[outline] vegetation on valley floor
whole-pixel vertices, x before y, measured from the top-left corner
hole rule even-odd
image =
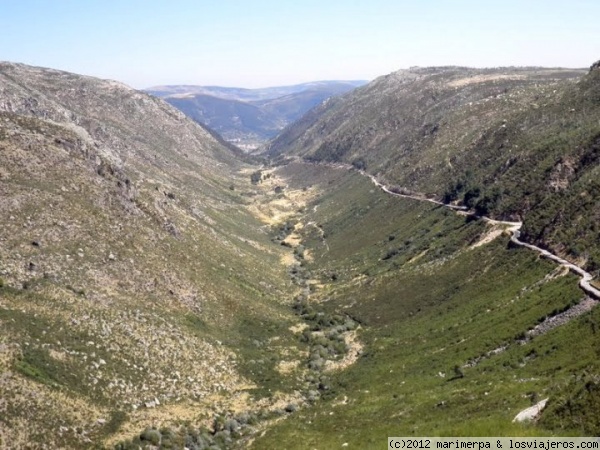
[[[355,172],[295,163],[274,170],[241,162],[208,133],[161,102],[102,80],[3,64],[0,73],[13,110],[0,113],[2,215],[0,247],[0,446],[34,445],[59,447],[182,448],[239,447],[338,448],[345,443],[378,448],[388,435],[483,435],[598,434],[600,412],[598,307],[551,329],[538,326],[581,303],[576,277],[526,249],[514,248],[499,228],[431,204],[389,196]],[[493,79],[498,72],[451,69],[421,69],[420,90],[409,94],[407,123],[403,126],[389,95],[375,117],[360,115],[353,137],[333,134],[308,157],[333,161],[339,159],[409,188],[504,218],[524,218],[524,238],[552,247],[598,271],[598,70],[575,83],[571,72],[551,71],[524,77]],[[516,412],[547,396],[551,398],[539,421],[525,426],[511,423]],[[409,140],[364,147],[363,142],[377,143],[380,130]],[[263,201],[274,207],[285,205],[285,214],[260,212]],[[96,92],[83,104],[72,86]],[[372,89],[401,81],[394,75],[373,84]],[[406,124],[411,132],[397,133]]]
[[[366,348],[357,363],[333,378],[334,396],[281,422],[255,443],[256,448],[267,448],[277,442],[288,442],[287,448],[338,447],[347,442],[366,448],[377,448],[388,435],[495,435],[593,434],[598,432],[594,417],[598,338],[594,325],[600,318],[597,308],[567,324],[522,343],[523,335],[547,318],[583,299],[575,275],[559,275],[554,264],[525,249],[510,248],[507,235],[477,248],[467,249],[485,235],[488,227],[479,221],[469,221],[449,211],[410,200],[394,199],[375,189],[369,180],[340,170],[334,177],[337,190],[323,178],[321,182],[329,187],[316,212],[306,219],[318,222],[326,233],[329,252],[316,234],[305,235],[305,243],[314,259],[307,267],[321,274],[320,281],[328,283],[319,295],[326,310],[347,312],[365,325],[361,338]],[[518,411],[548,395],[551,399],[539,425],[518,425],[511,422]],[[281,168],[299,188],[323,176],[323,168],[304,165]],[[454,376],[457,365],[464,377]],[[351,237],[359,234],[364,238],[359,241]],[[581,379],[584,371],[590,379]]]
[[[359,164],[387,184],[448,201],[459,201],[481,213],[508,220],[524,220],[523,235],[525,239],[583,264],[590,271],[600,271],[599,204],[600,69],[595,64],[589,71],[547,70],[531,68],[519,69],[471,69],[456,67],[414,69],[397,72],[381,78],[365,87],[315,110],[281,134],[268,149],[273,156],[300,156],[311,160]]]

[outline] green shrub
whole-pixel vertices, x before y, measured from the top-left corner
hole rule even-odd
[[[258,171],[253,172],[250,177],[252,184],[257,184],[261,181],[262,175],[262,173],[259,169]]]
[[[145,429],[140,435],[140,439],[143,441],[147,441],[154,445],[158,445],[161,441],[161,434],[158,430],[149,428]]]
[[[583,377],[583,379],[571,382],[570,384],[560,390],[555,397],[550,399],[547,406],[542,415],[540,421],[542,425],[557,429],[578,429],[584,435],[597,435],[600,431],[600,384],[592,377]]]
[[[464,195],[463,200],[464,205],[468,207],[469,208],[473,208],[477,202],[477,201],[481,194],[481,189],[478,187],[473,187],[468,190]]]

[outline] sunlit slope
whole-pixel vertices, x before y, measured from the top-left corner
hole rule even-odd
[[[595,65],[588,71],[531,68],[473,69],[450,67],[400,71],[378,79],[368,85],[312,111],[286,130],[271,143],[270,156],[298,156],[316,161],[339,161],[352,164],[384,179],[388,185],[396,185],[406,190],[428,194],[440,200],[461,202],[483,214],[514,220],[524,220],[524,239],[543,245],[593,270],[600,269],[599,209],[600,69]]]
[[[181,420],[204,421],[236,404],[239,409],[248,407],[243,393],[263,389],[265,377],[272,381],[273,392],[283,387],[271,361],[257,369],[248,367],[248,359],[277,355],[279,350],[257,348],[251,341],[280,336],[284,348],[287,328],[295,321],[287,305],[290,282],[280,261],[285,250],[271,243],[264,223],[248,212],[257,188],[250,184],[249,169],[198,125],[162,101],[113,82],[46,69],[3,63],[0,67],[0,417],[0,447],[88,448],[120,435],[129,436],[149,426]]]
[[[510,247],[508,234],[499,227],[468,219],[445,208],[418,201],[395,198],[377,189],[366,177],[325,167],[291,164],[278,170],[288,178],[290,186],[328,190],[306,209],[303,221],[317,226],[303,227],[302,242],[312,259],[305,266],[319,287],[311,297],[316,310],[344,312],[362,324],[358,338],[364,343],[357,362],[342,372],[331,374],[332,384],[316,407],[297,412],[255,441],[254,448],[340,448],[344,443],[357,448],[382,448],[388,436],[534,435],[557,434],[597,435],[598,431],[598,332],[599,309],[593,309],[570,320],[562,311],[576,311],[588,302],[578,286],[576,277],[527,249]],[[513,417],[521,410],[549,396],[549,405],[538,424],[525,426],[512,423]]]

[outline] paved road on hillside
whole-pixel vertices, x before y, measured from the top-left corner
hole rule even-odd
[[[425,201],[449,208],[480,219],[492,224],[503,225],[508,226],[508,230],[512,233],[511,240],[514,244],[528,248],[539,253],[544,257],[556,262],[561,265],[567,268],[581,277],[579,284],[580,288],[587,294],[596,299],[600,300],[600,290],[591,285],[592,275],[580,267],[546,250],[531,244],[524,242],[519,239],[521,234],[522,222],[512,222],[495,220],[485,216],[479,216],[472,212],[467,211],[467,207],[445,204],[435,200],[420,196],[398,193],[391,190],[376,179],[374,176],[359,170],[361,174],[370,178],[374,184],[388,194],[400,197],[408,198],[421,201]]]
[[[451,209],[459,213],[480,219],[492,224],[508,226],[507,230],[512,233],[511,240],[515,245],[522,246],[539,253],[544,257],[549,259],[567,268],[581,277],[579,285],[582,290],[591,297],[600,301],[600,290],[590,284],[594,277],[582,268],[546,250],[531,244],[524,242],[519,239],[521,234],[522,222],[499,221],[485,216],[479,216],[464,206],[450,205],[421,195],[405,194],[394,191],[376,179],[376,177],[361,170],[356,170],[362,175],[367,177],[379,188],[391,195],[415,200],[428,202]],[[357,169],[353,166],[348,164],[338,163],[310,163],[298,157],[294,158],[297,162],[327,166],[340,169],[353,170]]]
[[[392,191],[373,176],[363,171],[359,171],[359,173],[370,178],[375,185],[390,195],[412,199],[419,201],[425,201],[454,210],[458,213],[474,217],[485,221],[493,225],[498,225],[507,226],[507,230],[511,232],[511,242],[516,245],[524,247],[537,252],[543,256],[567,268],[581,277],[579,287],[592,299],[600,300],[600,290],[592,286],[590,282],[593,278],[591,274],[580,267],[546,250],[531,244],[524,242],[519,239],[521,234],[522,222],[513,222],[496,220],[485,216],[480,216],[462,206],[450,205],[422,196],[408,194],[404,194]],[[519,422],[530,419],[538,415],[545,405],[548,399],[544,399],[533,407],[522,410],[515,417],[513,422]],[[342,164],[334,164],[336,168],[354,169],[353,166]],[[592,307],[588,305],[575,315],[567,319],[567,321]]]

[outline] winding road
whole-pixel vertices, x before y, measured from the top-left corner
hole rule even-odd
[[[503,225],[508,226],[508,231],[512,232],[511,242],[518,246],[522,246],[539,253],[544,257],[553,261],[567,268],[572,272],[580,276],[579,286],[587,295],[600,301],[600,290],[591,285],[593,276],[582,268],[546,250],[531,244],[524,242],[519,239],[521,234],[522,222],[499,221],[485,216],[479,216],[473,212],[468,211],[466,207],[446,204],[433,199],[420,196],[398,193],[391,190],[379,181],[374,176],[363,171],[358,171],[364,176],[369,177],[374,184],[385,192],[391,195],[401,197],[408,198],[420,201],[426,201],[437,205],[446,207],[483,220],[491,224]]]
[[[522,222],[512,222],[495,220],[485,216],[479,216],[465,207],[445,204],[435,200],[413,195],[403,194],[394,192],[377,180],[374,176],[362,171],[358,171],[363,175],[369,177],[374,184],[388,194],[400,197],[408,198],[421,201],[425,201],[449,208],[467,215],[475,217],[495,225],[503,225],[508,227],[507,230],[511,232],[511,242],[516,245],[528,248],[561,265],[580,276],[579,286],[591,299],[600,300],[600,290],[591,285],[592,275],[580,267],[546,250],[531,244],[524,242],[519,239],[521,234]],[[548,397],[532,407],[522,410],[514,417],[513,422],[521,422],[531,420],[538,416],[548,400]],[[585,311],[594,306],[587,305],[578,313]],[[503,347],[500,351],[504,351],[507,347]]]
[[[375,178],[376,177],[361,170],[357,170],[360,174],[369,178],[379,188],[388,194],[398,197],[408,198],[419,201],[424,201],[451,209],[460,214],[473,217],[494,225],[506,226],[511,235],[510,241],[514,244],[534,251],[566,268],[580,277],[579,286],[589,298],[579,304],[580,308],[566,320],[576,316],[592,308],[600,298],[600,290],[591,285],[593,276],[582,268],[544,249],[520,240],[522,222],[501,221],[484,216],[480,216],[463,206],[451,205],[423,196],[395,192]],[[547,398],[532,407],[524,409],[515,416],[512,422],[519,422],[531,420],[538,416],[548,400]],[[508,346],[504,346],[490,352],[487,356],[505,351]],[[334,167],[356,170],[353,166],[342,164],[335,164]],[[560,314],[547,320],[551,321],[560,316]],[[551,327],[557,326],[559,321],[551,325]],[[575,310],[577,306],[570,309]]]
[[[524,247],[537,252],[543,257],[547,258],[567,268],[572,272],[581,277],[579,286],[587,295],[596,300],[600,300],[600,289],[594,287],[590,284],[594,277],[582,268],[546,250],[531,244],[524,242],[519,239],[521,234],[522,222],[514,222],[497,220],[484,216],[480,216],[470,210],[469,212],[468,207],[448,204],[423,196],[399,193],[392,190],[387,186],[380,182],[375,176],[358,169],[351,165],[342,163],[321,163],[309,162],[297,157],[295,160],[302,163],[318,165],[341,169],[351,170],[355,170],[360,174],[369,178],[378,188],[391,195],[415,200],[428,202],[451,209],[459,213],[477,218],[491,224],[508,226],[507,230],[511,232],[511,242],[516,245]]]

